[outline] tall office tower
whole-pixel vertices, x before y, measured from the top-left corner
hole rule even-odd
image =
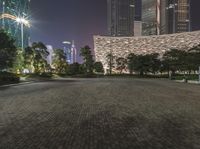
[[[0,28],[3,28],[10,36],[14,38],[16,42],[16,46],[20,47],[24,47],[28,46],[29,42],[29,24],[27,20],[29,17],[29,8],[30,0],[0,0]]]
[[[166,12],[167,20],[167,29],[168,33],[174,33],[187,32],[191,30],[191,26],[190,11],[190,0],[168,0]]]
[[[133,36],[134,34],[134,19],[135,9],[134,0],[107,0],[108,22],[108,34],[111,36]]]
[[[167,34],[185,32],[190,31],[190,0],[142,0],[142,35],[154,35]]]
[[[71,47],[71,63],[76,63],[77,61],[77,50],[75,45],[75,41],[73,39]]]
[[[158,35],[162,33],[160,32],[165,32],[166,22],[165,23],[166,17],[166,12],[165,10],[166,6],[166,1],[168,0],[142,0],[142,35]]]
[[[50,45],[46,45],[47,49],[47,50],[49,54],[46,59],[48,64],[52,67],[53,61],[54,51],[53,46]]]

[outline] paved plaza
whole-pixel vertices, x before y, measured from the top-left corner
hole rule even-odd
[[[8,87],[0,87],[0,149],[200,149],[200,86],[173,82],[168,80],[128,79],[71,79],[69,80],[61,80],[45,82],[39,82],[16,86]]]

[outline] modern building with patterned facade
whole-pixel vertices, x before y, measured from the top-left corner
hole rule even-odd
[[[135,5],[134,0],[107,0],[107,11],[108,17],[107,15],[108,29],[108,35],[111,36],[133,36],[134,34],[134,23]]]
[[[29,15],[29,10],[30,0],[0,0],[0,28],[3,28],[10,36],[14,38],[16,42],[16,46],[21,47],[23,42],[23,43],[24,47],[28,46],[30,34],[29,31],[29,27],[28,23],[24,22],[25,24],[22,26],[19,22],[18,18],[28,19],[30,14]],[[23,41],[22,40],[22,33],[23,35]]]
[[[134,36],[142,36],[142,22],[140,21],[134,21]]]
[[[145,35],[157,35],[168,34],[186,32],[190,31],[190,22],[191,24],[190,17],[190,0],[142,0],[142,20],[143,24],[142,27],[143,29],[142,34]]]
[[[197,31],[193,32],[189,32],[172,34],[164,35],[147,36],[135,37],[116,37],[98,36],[94,36],[94,45],[95,55],[96,61],[101,61],[103,64],[105,69],[107,67],[106,56],[111,53],[116,57],[122,57],[126,58],[130,53],[139,54],[143,54],[158,53],[162,56],[165,52],[171,49],[188,50],[195,46],[199,45],[200,43],[200,31]]]

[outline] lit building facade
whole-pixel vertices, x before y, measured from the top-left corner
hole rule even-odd
[[[134,0],[107,0],[107,9],[108,19],[108,32],[109,36],[133,36],[134,34],[134,23],[135,5]]]
[[[140,21],[134,21],[134,36],[141,36],[142,34],[142,22]]]
[[[29,6],[30,4],[30,0],[0,0],[0,28],[2,28],[17,42],[15,42],[17,47],[21,47],[22,43],[22,41],[25,48],[26,47],[30,44],[29,43],[30,34],[29,29],[30,25],[24,25],[22,26],[18,21],[17,23],[17,18],[20,18],[29,19],[30,14],[30,10]],[[23,35],[23,41],[22,40],[22,33]]]
[[[121,57],[125,58],[131,53],[133,53],[137,55],[141,54],[143,55],[147,54],[156,53],[160,54],[162,56],[165,52],[170,50],[171,49],[175,49],[184,50],[186,51],[200,44],[200,31],[195,31],[193,32],[188,32],[172,34],[160,35],[147,36],[135,37],[118,37],[98,36],[94,36],[94,45],[95,57],[96,61],[98,61],[102,62],[105,69],[106,69],[108,65],[107,60],[106,58],[108,54],[113,53],[111,54],[115,57]]]
[[[142,0],[142,34],[145,35],[155,35],[168,34],[186,32],[190,31],[190,22],[191,24],[190,17],[190,0]]]

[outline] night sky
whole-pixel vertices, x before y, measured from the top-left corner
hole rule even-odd
[[[86,45],[93,47],[93,35],[105,35],[107,31],[107,23],[106,0],[31,0],[32,21],[32,25],[31,34],[32,41],[41,41],[46,44],[50,44],[55,48],[63,48],[62,41],[66,40],[70,41],[75,40],[78,49]],[[200,9],[199,11],[200,4],[200,0],[192,0],[192,26],[193,30],[200,30]]]

